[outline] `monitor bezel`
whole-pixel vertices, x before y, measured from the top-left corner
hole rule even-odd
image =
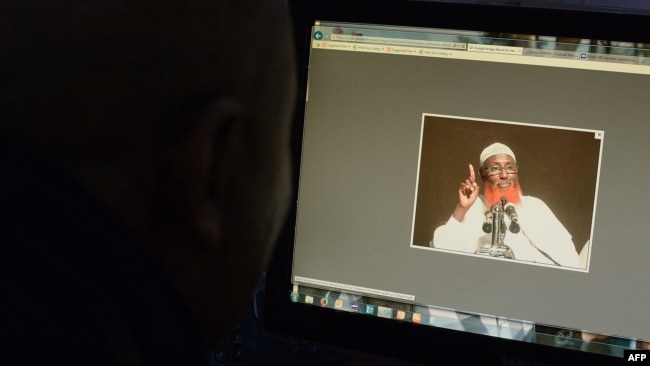
[[[266,276],[262,321],[267,330],[276,335],[336,346],[349,350],[415,363],[431,364],[446,360],[446,364],[465,364],[470,363],[504,365],[525,362],[552,365],[571,365],[580,363],[617,364],[623,361],[617,357],[481,335],[448,329],[438,328],[333,310],[292,302],[289,296],[292,290],[291,275],[296,216],[295,204],[291,210],[274,252],[274,256]],[[289,2],[294,28],[299,87],[298,101],[305,101],[309,59],[311,28],[317,20],[492,32],[650,43],[650,34],[643,25],[650,24],[650,12],[644,11],[566,6],[517,5],[510,2],[506,4],[457,3],[416,0],[347,0],[313,1],[297,0]],[[297,196],[304,112],[304,102],[296,105],[292,147],[294,163],[293,202],[297,201]]]

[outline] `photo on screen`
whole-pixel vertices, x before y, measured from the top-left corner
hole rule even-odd
[[[518,122],[487,120],[428,114],[423,114],[411,247],[503,260],[510,260],[555,268],[588,271],[590,254],[593,244],[592,239],[601,153],[604,131],[577,129],[550,125],[544,126]]]

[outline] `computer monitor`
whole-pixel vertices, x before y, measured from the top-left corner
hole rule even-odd
[[[630,353],[648,346],[650,338],[649,239],[650,173],[646,165],[650,152],[650,50],[649,13],[572,7],[453,3],[425,1],[292,1],[301,91],[294,132],[295,204],[267,277],[263,322],[270,332],[416,363],[523,365],[557,365],[593,362],[618,364]]]

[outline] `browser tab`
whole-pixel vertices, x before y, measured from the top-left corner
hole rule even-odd
[[[478,44],[470,43],[467,50],[470,52],[477,52],[498,54],[513,55],[523,55],[523,47],[518,47],[506,46],[494,45]]]

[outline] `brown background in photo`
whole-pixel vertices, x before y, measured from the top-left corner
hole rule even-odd
[[[425,115],[424,124],[413,245],[428,246],[436,227],[449,219],[457,201],[457,191],[461,182],[469,176],[468,164],[472,164],[476,171],[479,166],[479,154],[485,147],[494,142],[504,143],[512,149],[520,166],[519,179],[524,194],[537,197],[545,202],[570,233],[578,253],[590,237],[601,140],[594,139],[594,132],[458,119]],[[477,170],[476,178],[483,192],[484,186]]]

